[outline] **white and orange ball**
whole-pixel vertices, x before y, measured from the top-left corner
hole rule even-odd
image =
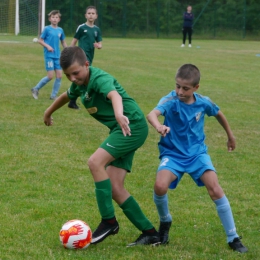
[[[82,220],[78,220],[74,219],[76,220],[71,220],[65,223],[62,227],[59,234],[60,238],[60,240],[63,246],[68,249],[83,249],[87,248],[90,244],[92,239],[92,232],[88,224]]]

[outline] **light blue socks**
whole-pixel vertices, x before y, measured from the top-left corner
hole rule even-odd
[[[57,95],[60,88],[61,82],[61,78],[56,78],[53,85],[53,89],[52,92],[51,97],[55,98]]]
[[[47,76],[43,78],[39,81],[39,82],[34,88],[35,90],[39,90],[51,80],[51,78],[50,80]]]
[[[172,221],[172,217],[170,213],[169,214],[168,203],[168,198],[167,194],[163,195],[164,196],[159,196],[154,193],[153,195],[153,199],[157,209],[159,216],[161,222],[170,222]]]
[[[224,195],[221,199],[215,200],[214,203],[216,204],[216,208],[220,219],[225,230],[227,237],[227,242],[231,242],[235,239],[233,238],[239,237],[237,233],[236,234],[236,229],[235,225],[231,208],[228,200],[226,196]]]

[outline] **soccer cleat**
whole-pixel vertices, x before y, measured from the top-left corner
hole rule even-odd
[[[160,237],[158,232],[157,232],[153,235],[148,235],[144,233],[143,233],[138,237],[136,241],[127,245],[127,247],[130,247],[140,245],[149,245],[156,246],[160,244]]]
[[[71,100],[68,105],[69,108],[75,109],[79,109],[79,108],[76,103],[76,102]]]
[[[191,43],[190,45],[189,43],[189,47],[192,47]]]
[[[185,47],[185,44],[182,44],[181,47]]]
[[[111,224],[104,220],[103,219],[97,228],[93,233],[92,235],[92,239],[91,244],[96,244],[103,241],[104,239],[110,235],[114,235],[118,233],[119,229],[119,225],[117,221],[116,220],[114,224]]]
[[[233,241],[228,243],[230,247],[231,248],[235,251],[239,252],[240,253],[244,253],[248,251],[248,249],[242,244],[240,240],[243,237],[236,237]]]
[[[52,97],[51,95],[50,100],[56,100],[56,97]]]
[[[39,91],[33,88],[31,90],[33,98],[36,99],[38,99]]]
[[[158,233],[159,231],[160,240],[161,244],[168,244],[169,242],[169,232],[172,222],[160,222],[159,230]]]

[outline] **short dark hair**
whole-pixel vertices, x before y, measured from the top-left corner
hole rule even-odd
[[[88,6],[86,9],[86,13],[89,9],[93,9],[96,10],[96,14],[97,12],[98,14],[97,9],[95,6]]]
[[[85,53],[80,47],[76,46],[71,46],[63,49],[63,50],[61,53],[60,60],[60,64],[63,70],[68,68],[69,67],[74,63],[77,62],[80,66],[84,66],[87,60],[86,54]]]
[[[199,84],[200,80],[200,72],[198,68],[195,65],[191,64],[184,64],[178,69],[176,74],[175,79],[179,78],[181,79],[190,80],[192,85],[195,86]]]

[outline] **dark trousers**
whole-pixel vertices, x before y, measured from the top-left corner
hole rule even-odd
[[[192,29],[191,27],[183,27],[183,31],[182,29],[183,33],[183,44],[185,44],[186,40],[186,36],[188,32],[189,41],[189,44],[191,44]]]

